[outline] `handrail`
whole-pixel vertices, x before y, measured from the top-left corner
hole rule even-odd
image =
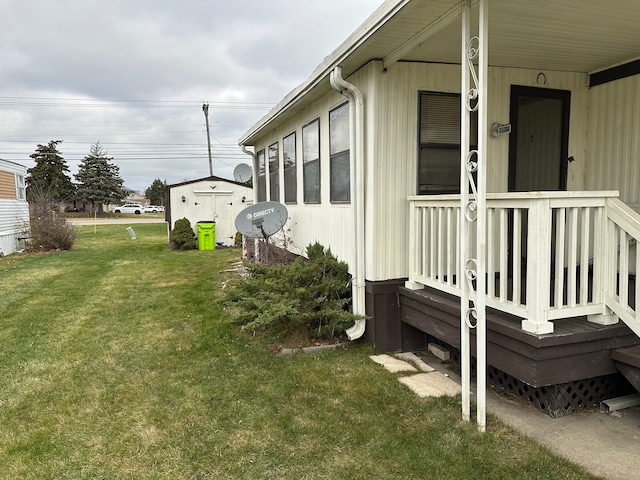
[[[640,317],[637,306],[640,295],[640,284],[636,276],[635,289],[632,296],[629,291],[629,277],[632,266],[636,275],[640,270],[640,256],[637,251],[637,244],[640,239],[640,215],[616,198],[607,199],[607,215],[608,223],[606,233],[609,246],[614,248],[609,248],[608,251],[605,290],[604,294],[606,306],[630,328],[636,335],[640,336]],[[635,255],[635,262],[631,265],[630,260]],[[632,303],[630,297],[635,298]]]

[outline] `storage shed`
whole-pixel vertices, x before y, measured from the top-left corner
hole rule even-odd
[[[215,243],[219,245],[234,246],[236,230],[234,223],[236,215],[246,207],[252,204],[253,195],[252,188],[244,184],[214,176],[167,185],[165,218],[171,230],[177,219],[185,218],[189,220],[196,235],[198,222],[215,222]]]

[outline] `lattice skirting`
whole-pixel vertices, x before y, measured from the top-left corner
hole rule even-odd
[[[542,387],[533,387],[502,371],[489,365],[487,371],[487,384],[502,393],[512,395],[529,404],[552,417],[560,417],[580,410],[599,407],[601,401],[616,397],[635,393],[634,389],[624,377],[619,373]],[[460,362],[460,354],[458,350],[435,339],[430,337],[429,341],[440,344],[451,352],[451,359],[459,368]],[[472,373],[475,377],[475,359],[472,357]]]

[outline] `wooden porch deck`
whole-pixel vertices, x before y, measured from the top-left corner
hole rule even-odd
[[[601,325],[589,322],[583,317],[564,319],[554,321],[554,333],[534,334],[522,330],[519,318],[497,310],[487,309],[487,364],[533,387],[543,387],[619,373],[611,356],[611,350],[640,344],[640,339],[622,322],[612,325]],[[400,286],[398,291],[401,326],[401,344],[403,349],[417,349],[420,344],[435,339],[456,349],[460,349],[460,298],[434,289],[411,290]],[[475,344],[472,340],[472,356]]]

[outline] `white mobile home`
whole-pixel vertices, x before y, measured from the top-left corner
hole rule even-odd
[[[5,255],[13,253],[20,248],[23,237],[29,226],[29,210],[26,198],[25,181],[27,170],[24,166],[8,161],[0,159],[0,254]]]
[[[167,186],[165,218],[169,224],[170,229],[174,226],[176,220],[187,217],[197,235],[197,222],[215,222],[215,243],[233,247],[235,240],[235,218],[239,212],[253,203],[253,189],[244,184],[213,176],[184,182]]]
[[[303,246],[317,240],[349,264],[354,278],[354,308],[369,317],[366,323],[354,326],[352,338],[364,333],[377,349],[390,350],[418,349],[433,340],[460,350],[468,324],[460,321],[462,304],[479,301],[477,311],[487,311],[487,359],[496,379],[506,378],[519,389],[572,385],[586,378],[604,378],[594,390],[613,391],[622,354],[615,349],[640,344],[640,320],[635,305],[640,292],[635,276],[640,258],[634,251],[640,235],[640,217],[633,211],[640,201],[640,37],[637,33],[640,3],[617,0],[566,0],[559,2],[532,2],[524,0],[388,0],[302,83],[239,139],[240,145],[253,147],[256,200],[279,200],[288,205],[292,243]]]

